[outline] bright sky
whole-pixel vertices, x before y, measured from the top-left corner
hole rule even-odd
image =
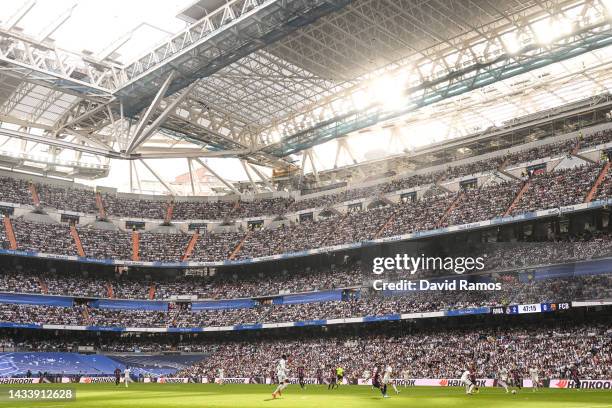
[[[146,25],[136,30],[130,42],[120,49],[122,62],[131,61],[170,35],[184,28],[186,23],[175,17],[179,12],[195,0],[48,0],[38,0],[36,4],[19,25],[29,35],[37,36],[70,9],[74,6],[72,17],[52,36],[58,47],[77,52],[87,50],[98,53],[145,21],[159,30]],[[31,1],[28,0],[1,0],[0,20],[5,21]]]

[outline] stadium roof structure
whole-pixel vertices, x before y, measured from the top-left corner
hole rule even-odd
[[[239,190],[205,162],[205,158],[239,158],[254,190],[275,190],[266,167],[277,177],[297,175],[321,182],[362,174],[377,161],[355,154],[354,138],[364,140],[370,145],[389,144],[387,166],[404,163],[417,148],[456,149],[457,138],[486,133],[492,138],[503,138],[503,132],[491,131],[511,126],[514,118],[573,103],[608,104],[611,83],[612,0],[244,0],[200,0],[178,14],[188,26],[129,63],[117,62],[115,53],[124,43],[117,43],[100,53],[77,53],[56,47],[51,37],[70,15],[62,16],[35,38],[19,28],[19,23],[37,3],[32,0],[0,24],[0,132],[0,165],[71,178],[98,178],[108,174],[109,159],[140,161],[165,185],[146,160],[186,158],[190,168],[197,162],[223,181],[233,193]],[[335,159],[317,166],[317,147],[323,145],[335,153]],[[3,152],[1,146],[19,140],[19,150]],[[45,146],[45,156],[34,155],[32,146]],[[348,158],[345,166],[338,160],[342,153]]]

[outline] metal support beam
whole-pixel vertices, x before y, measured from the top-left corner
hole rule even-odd
[[[137,167],[136,166],[136,162],[131,161],[130,163],[132,163],[135,176],[137,182],[138,188],[139,193],[142,193],[143,190],[142,190],[140,178]]]
[[[262,173],[252,164],[250,164],[251,169],[255,172],[262,181],[270,191],[274,192],[276,190],[272,185],[269,179]]]
[[[38,42],[44,42],[60,28],[72,15],[73,10],[76,8],[77,4],[75,4],[72,6],[63,13],[54,21],[41,32],[38,37]]]
[[[193,165],[192,160],[191,158],[187,158],[189,173],[190,182],[192,194],[194,196],[196,195],[195,188],[194,178],[193,171]]]
[[[113,98],[106,102],[94,102],[86,100],[81,101],[65,112],[63,116],[54,124],[54,131],[59,134],[63,129],[70,128],[91,127],[91,124],[100,121],[97,118],[106,114],[109,118],[113,118],[112,112],[109,112],[111,106],[116,100]],[[101,113],[106,110],[105,114]]]
[[[221,6],[196,23],[192,24],[137,60],[123,68],[123,76],[129,80],[116,92],[126,102],[126,112],[128,116],[133,116],[143,108],[155,92],[150,85],[163,76],[173,67],[180,67],[182,75],[170,88],[171,92],[176,92],[198,79],[208,77],[225,67],[256,51],[276,42],[302,27],[312,23],[322,16],[328,15],[341,9],[352,0],[275,0],[259,1],[258,6],[253,9],[245,4],[245,0],[228,0]],[[247,0],[250,5],[254,4],[252,0]]]
[[[138,151],[137,157],[141,158],[150,159],[181,158],[191,157],[190,158],[200,157],[213,158],[211,157],[220,158],[237,157],[248,154],[249,150],[231,150],[209,151],[193,148],[171,147],[173,148],[159,147],[144,147]]]
[[[36,4],[36,0],[31,0],[18,10],[5,24],[3,28],[6,30],[11,30],[20,23],[20,22],[34,6]]]
[[[157,108],[165,95],[170,85],[176,74],[176,71],[171,71],[170,73],[162,85],[149,106],[141,117],[137,125],[131,140],[126,150],[128,153],[132,151],[134,145],[139,139],[145,127],[149,122],[153,113],[154,113]]]
[[[168,117],[169,115],[173,113],[180,103],[182,103],[195,87],[198,84],[195,82],[188,87],[182,91],[182,93],[166,106],[163,111],[143,133],[138,140],[132,143],[131,149],[130,147],[125,153],[130,153],[136,149],[156,132]]]
[[[358,163],[353,154],[349,144],[346,137],[344,137],[337,140],[337,147],[335,160],[334,164],[334,168],[338,168],[338,160],[343,149],[346,154],[347,154],[354,164]]]
[[[74,150],[95,155],[114,158],[119,158],[121,157],[119,153],[109,148],[103,149],[105,148],[84,145],[68,142],[64,140],[56,138],[51,138],[47,136],[36,135],[28,132],[23,132],[2,128],[0,128],[0,136],[6,136],[17,139],[32,141],[42,144],[69,150]],[[82,134],[80,137],[84,137]]]
[[[305,166],[307,155],[305,152],[302,152],[302,157],[300,169],[300,175],[298,183],[298,189],[300,189],[302,185],[303,180],[305,175]]]
[[[176,195],[175,191],[165,182],[163,180],[144,160],[140,159],[140,161],[149,171],[172,195]]]
[[[247,164],[245,160],[240,160],[240,162],[248,178],[252,188],[254,189],[255,193],[259,193],[260,191],[256,184],[257,183],[254,183],[253,179],[248,169]]]
[[[290,135],[261,149],[277,157],[284,157],[370,126],[390,120],[425,107],[502,81],[612,45],[612,36],[609,19],[602,19],[590,25],[580,28],[549,44],[544,45],[534,40],[514,53],[506,52],[479,57],[469,64],[450,70],[445,74],[428,77],[406,84],[400,95],[397,106],[385,106],[384,101],[372,101],[366,107],[356,105],[353,99],[355,93],[347,94],[329,99],[316,106],[309,112],[302,112],[300,118],[318,111],[334,112],[327,117],[313,117],[306,127],[294,119],[285,124],[285,128],[293,129]],[[333,104],[349,106],[343,111],[338,113]]]
[[[88,135],[82,134],[81,132],[75,131],[71,129],[66,129],[66,133],[70,134],[83,143],[102,149],[105,149],[110,151],[113,150],[111,146],[105,144],[99,140],[91,137]],[[54,136],[57,134],[53,134]]]
[[[133,162],[131,161],[128,162],[129,166],[129,181],[130,193],[133,193]]]
[[[341,140],[339,139],[338,138],[336,145],[336,152],[335,157],[334,164],[333,168],[335,169],[338,167],[338,163],[340,155],[342,148]]]
[[[321,181],[320,180],[317,168],[316,167],[313,156],[313,152],[312,148],[306,151],[307,155],[308,155],[309,161],[311,165],[312,170],[315,177],[316,182],[318,183]]]
[[[227,181],[217,173],[199,158],[194,158],[199,164],[211,173],[211,174],[225,185],[233,192],[238,195],[240,195],[240,193],[232,184]]]

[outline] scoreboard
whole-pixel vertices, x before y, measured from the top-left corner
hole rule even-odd
[[[570,303],[535,303],[537,304],[532,304],[512,305],[504,307],[491,307],[491,313],[499,315],[501,314],[514,315],[522,314],[541,313],[547,313],[570,309]]]

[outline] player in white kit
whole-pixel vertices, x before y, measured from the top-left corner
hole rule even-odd
[[[461,384],[465,386],[466,390],[466,394],[470,395],[474,393],[473,392],[474,385],[470,379],[470,372],[469,370],[465,370],[461,377]]]
[[[530,376],[532,383],[532,390],[534,393],[539,386],[539,370],[536,368],[530,368],[529,371]]]
[[[276,398],[281,395],[282,395],[282,391],[288,386],[289,382],[287,372],[287,358],[284,354],[278,362],[276,369],[277,373],[278,383],[279,383],[276,389],[272,394],[272,398]]]
[[[392,374],[393,370],[391,366],[387,365],[384,373],[382,382],[383,384],[383,389],[384,397],[386,398],[388,397],[387,392],[387,387],[390,383],[393,388],[396,394],[399,394],[399,391],[396,386],[392,379]]]
[[[508,380],[508,370],[502,367],[499,371],[498,374],[498,379],[497,383],[498,385],[503,387],[504,388],[506,393],[509,393]]]
[[[222,368],[221,367],[218,371],[218,375],[219,379],[218,384],[223,385],[224,383],[224,369]]]
[[[128,385],[128,381],[129,383],[131,380],[130,375],[130,371],[129,367],[126,366],[126,367],[124,371],[124,378],[125,386],[127,389]]]

